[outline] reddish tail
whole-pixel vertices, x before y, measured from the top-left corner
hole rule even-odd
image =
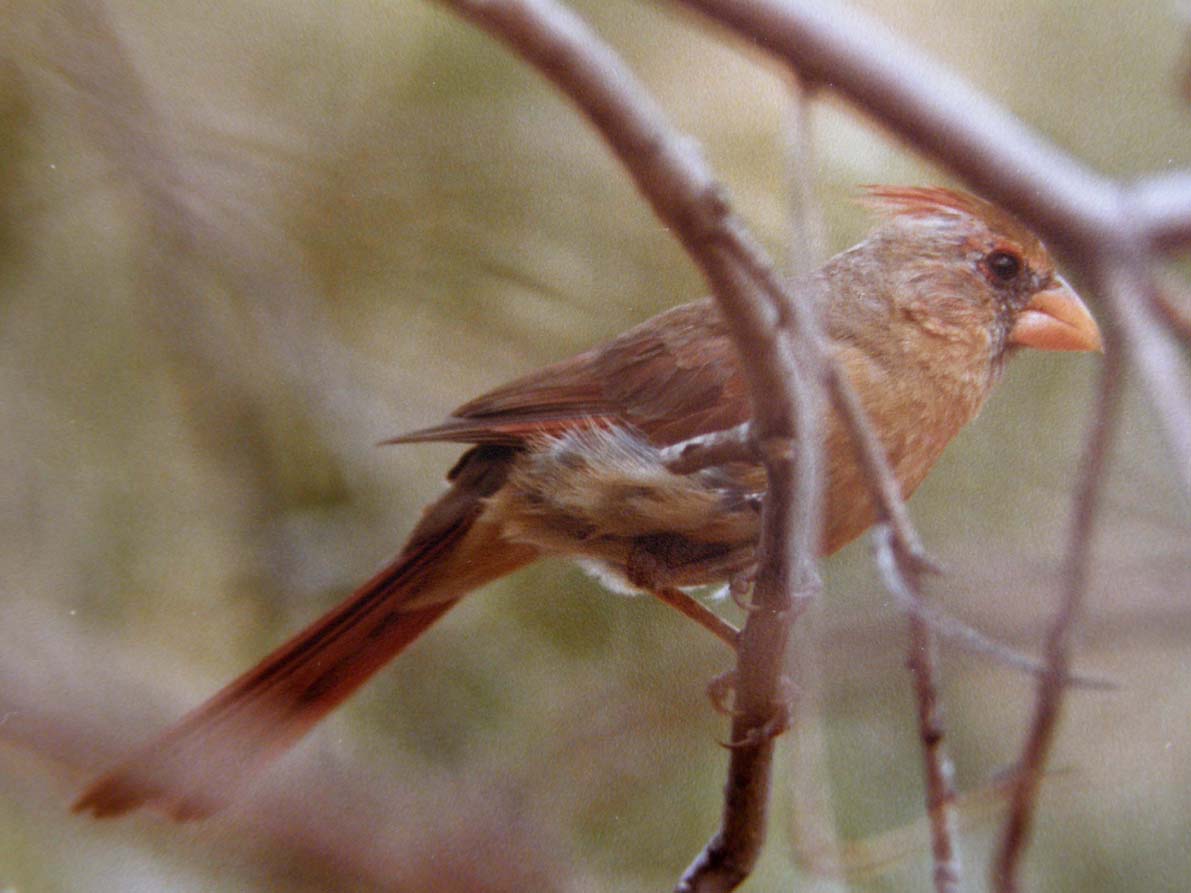
[[[179,819],[199,818],[220,808],[250,780],[415,639],[469,591],[534,559],[533,550],[500,541],[497,527],[480,519],[486,497],[502,484],[507,466],[507,451],[475,450],[456,470],[453,488],[427,510],[400,556],[339,606],[311,625],[115,769],[98,779],[75,801],[74,811],[93,811],[98,817],[116,815],[145,804],[156,807]]]

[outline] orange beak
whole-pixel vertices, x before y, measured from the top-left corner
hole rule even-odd
[[[1098,326],[1087,307],[1071,287],[1059,276],[1052,286],[1036,294],[1020,313],[1009,334],[1008,344],[1053,351],[1102,351],[1102,340]]]

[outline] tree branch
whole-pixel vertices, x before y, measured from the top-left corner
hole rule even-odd
[[[934,867],[934,884],[936,893],[957,893],[962,883],[962,862],[957,841],[956,794],[953,764],[945,748],[942,704],[940,698],[938,657],[934,634],[927,622],[920,616],[911,613],[908,666],[913,676],[923,760],[927,807]]]
[[[759,458],[756,445],[752,438],[749,423],[743,423],[732,428],[703,435],[663,448],[659,452],[659,460],[674,474],[689,474],[708,467],[735,461],[755,461]]]
[[[1182,170],[1167,174],[1156,175],[1137,182],[1128,188],[1127,195],[1131,213],[1137,218],[1139,227],[1146,233],[1151,243],[1157,247],[1170,250],[1186,248],[1191,242],[1191,171]]]
[[[1172,470],[1187,499],[1191,501],[1191,393],[1188,389],[1191,373],[1173,336],[1154,311],[1159,288],[1144,272],[1145,259],[1133,254],[1112,269],[1099,289],[1121,333],[1121,345],[1132,362],[1149,394],[1163,431],[1172,460]]]
[[[913,677],[924,768],[927,813],[930,831],[935,893],[958,893],[962,879],[962,866],[957,842],[956,797],[953,765],[945,749],[939,686],[938,660],[933,628],[927,613],[919,609],[926,606],[920,587],[920,572],[909,555],[901,551],[897,538],[887,525],[881,525],[876,532],[877,565],[881,569],[886,588],[907,607],[910,634],[907,664]]]
[[[1191,344],[1191,297],[1182,284],[1176,284],[1173,276],[1156,283],[1152,297],[1156,308],[1166,325],[1175,335],[1186,343]]]
[[[1052,245],[1096,242],[1119,221],[1120,188],[1082,166],[947,69],[930,61],[878,22],[855,8],[809,0],[677,0],[785,61],[805,83],[838,94],[923,153],[938,161],[986,196],[1014,211],[1051,239]]]

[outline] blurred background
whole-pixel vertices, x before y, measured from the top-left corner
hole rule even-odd
[[[69,801],[93,772],[191,707],[338,600],[391,556],[459,450],[449,446],[375,448],[381,438],[440,420],[452,407],[512,376],[576,352],[705,289],[590,129],[546,83],[493,41],[428,1],[9,0],[0,17],[0,637],[0,889],[7,891],[667,890],[718,824],[728,724],[707,703],[704,686],[731,664],[721,644],[649,599],[611,596],[569,564],[544,562],[469,599],[312,735],[226,815],[183,827],[143,814],[104,824],[68,814]],[[1115,680],[1119,689],[1070,696],[1026,876],[1037,891],[1183,890],[1191,873],[1191,527],[1144,397],[1130,389],[1099,533],[1090,616],[1080,635],[1077,668]],[[863,540],[825,564],[825,593],[801,636],[801,730],[780,745],[769,846],[747,890],[922,890],[930,877],[903,619],[882,593]],[[1097,171],[1122,178],[1191,166],[1191,116],[1178,88],[1187,64],[1185,25],[1171,2],[1005,2],[857,3]],[[1036,354],[1016,361],[981,419],[959,438],[910,506],[931,550],[950,571],[929,586],[949,613],[1036,654],[1050,613],[1097,358]],[[746,220],[777,258],[788,258],[790,85],[778,66],[664,3],[591,0],[572,4],[621,52],[679,126],[699,139]],[[1000,664],[945,648],[946,721],[964,800],[962,841],[972,889],[980,889],[1002,809],[995,780],[1015,759],[1032,706],[1032,679]],[[868,222],[850,200],[860,183],[947,183],[946,176],[831,100],[813,107],[816,183],[834,251],[855,242]]]

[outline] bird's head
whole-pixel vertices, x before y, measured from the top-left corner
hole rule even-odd
[[[1100,351],[1101,337],[1092,315],[1072,288],[1057,273],[1047,248],[1024,225],[1003,210],[974,196],[941,188],[877,186],[868,188],[863,202],[881,212],[883,222],[862,245],[840,257],[859,272],[865,293],[852,303],[861,306],[865,330],[871,332],[874,313],[885,317],[886,348],[905,356],[968,358],[973,364],[980,363],[995,376],[1007,354],[1021,347],[1063,351]]]

